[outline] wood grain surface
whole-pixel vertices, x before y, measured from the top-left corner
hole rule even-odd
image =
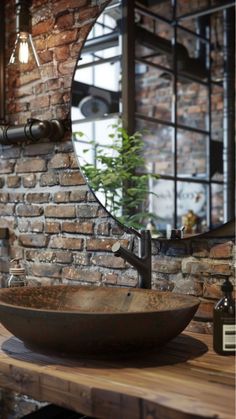
[[[76,358],[69,358],[35,352],[25,347],[21,341],[11,335],[7,330],[0,326],[0,387],[28,395],[36,399],[51,402],[97,418],[112,419],[166,419],[211,418],[226,419],[235,418],[235,394],[234,387],[235,365],[233,356],[224,357],[215,354],[212,348],[212,336],[196,334],[188,332],[182,334],[158,351],[152,351],[119,356],[105,355],[91,358],[83,356]]]

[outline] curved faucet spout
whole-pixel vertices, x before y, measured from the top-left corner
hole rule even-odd
[[[134,267],[136,268],[139,274],[139,280],[140,278],[139,284],[140,288],[144,288],[151,289],[151,236],[149,230],[141,230],[141,236],[139,239],[139,257],[127,249],[123,248],[120,243],[121,242],[116,242],[112,247],[112,251],[116,257],[121,257],[128,262]]]

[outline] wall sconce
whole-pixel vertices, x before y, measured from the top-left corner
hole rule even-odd
[[[31,32],[31,15],[29,9],[31,5],[31,0],[16,0],[15,4],[16,10],[16,39],[14,47],[8,65],[18,65],[22,70],[26,68],[30,70],[36,65],[38,68],[40,65],[40,61],[33,43]]]

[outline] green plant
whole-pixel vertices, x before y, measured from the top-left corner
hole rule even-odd
[[[87,143],[92,147],[96,154],[96,166],[87,162],[84,156],[90,149],[82,149],[82,155],[79,157],[80,165],[93,191],[102,193],[104,197],[104,205],[121,223],[136,228],[144,227],[148,221],[155,219],[155,215],[148,211],[148,200],[149,196],[152,192],[149,191],[149,179],[153,178],[157,179],[160,176],[144,172],[145,160],[143,156],[144,142],[142,133],[137,131],[133,135],[129,135],[125,129],[118,124],[110,125],[113,131],[109,135],[111,143],[107,148],[99,146],[94,140]],[[81,131],[74,134],[78,138],[85,136]]]

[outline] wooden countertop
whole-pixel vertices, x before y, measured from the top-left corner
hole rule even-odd
[[[226,419],[235,418],[234,409],[234,356],[223,357],[215,354],[212,349],[212,336],[190,333],[183,333],[159,351],[148,352],[124,357],[119,357],[106,356],[95,359],[80,357],[71,359],[37,353],[27,349],[21,341],[11,335],[7,330],[0,326],[0,387],[28,395],[38,400],[46,401],[78,411],[96,418],[113,419],[166,419],[211,418]]]

